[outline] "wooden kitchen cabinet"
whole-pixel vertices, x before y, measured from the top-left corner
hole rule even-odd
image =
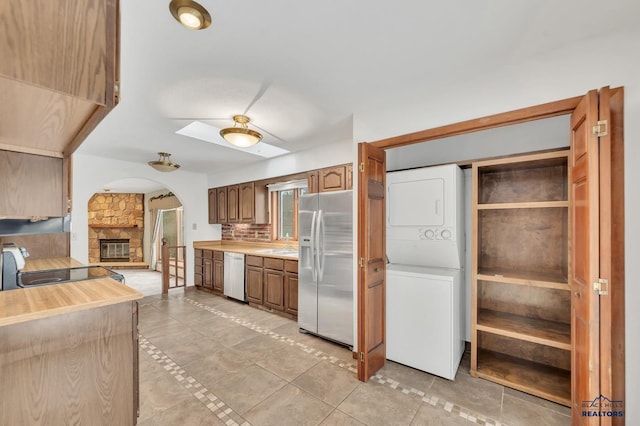
[[[264,258],[264,305],[272,309],[283,311],[285,310],[284,271],[284,259]]]
[[[217,188],[209,188],[208,191],[208,224],[214,224],[219,223],[218,220],[217,194]]]
[[[318,186],[319,192],[326,192],[342,190],[346,190],[346,166],[337,166],[336,167],[324,168],[319,171],[319,184]]]
[[[0,105],[0,125],[3,149],[61,158],[68,158],[99,123],[119,102],[119,0],[91,0],[76,2],[62,0],[39,1],[0,1],[0,16],[6,17],[0,36],[0,89],[4,100]]]
[[[247,255],[245,259],[246,266],[245,275],[246,292],[247,302],[262,305],[263,303],[263,258],[259,256],[253,256]]]
[[[307,172],[308,189],[307,192],[310,193],[318,193],[319,191],[319,173],[318,169],[313,171]]]
[[[212,290],[213,288],[213,252],[210,250],[203,250],[203,260],[202,258],[203,266],[203,287]]]
[[[213,261],[212,286],[215,291],[222,293],[224,293],[224,251],[213,251]]]
[[[354,164],[350,163],[346,165],[346,189],[349,190],[353,188],[353,165]]]
[[[227,208],[227,187],[216,188],[217,200],[217,223],[227,223],[228,219]]]
[[[63,159],[8,151],[0,151],[0,183],[0,217],[19,218],[44,217],[61,217],[67,215],[67,187],[68,181]]]
[[[568,150],[473,163],[473,193],[472,294],[476,295],[472,303],[472,351],[471,374],[565,405],[571,405],[571,295],[569,283],[568,236]]]
[[[298,312],[298,261],[290,260],[285,260],[284,287],[284,296],[285,302],[284,307],[286,312],[297,318]]]
[[[194,249],[194,285],[198,287],[202,287],[204,283],[203,274],[203,250],[199,249]]]
[[[227,218],[226,222],[231,223],[239,223],[239,205],[240,191],[239,185],[232,185],[227,187]]]
[[[239,185],[239,221],[243,223],[252,223],[254,219],[255,200],[254,197],[254,185],[253,181],[248,183],[244,183]]]

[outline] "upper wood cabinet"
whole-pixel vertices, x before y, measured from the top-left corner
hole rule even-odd
[[[319,175],[319,192],[325,192],[342,190],[346,189],[346,166],[337,166],[335,167],[321,169]]]
[[[66,160],[58,158],[6,151],[0,151],[0,191],[0,218],[63,217],[67,212],[67,182],[64,164]]]
[[[348,190],[353,188],[353,165],[354,164],[350,163],[346,165],[346,189]]]
[[[308,187],[308,193],[318,193],[319,191],[319,185],[318,180],[319,176],[319,172],[318,170],[314,170],[307,173]]]
[[[227,210],[227,187],[222,187],[220,188],[216,188],[217,200],[217,214],[216,223],[226,223],[228,219]]]
[[[239,185],[232,185],[227,187],[227,222],[231,223],[235,223],[239,222]]]
[[[216,188],[210,188],[208,191],[208,223],[213,224],[218,223],[218,218],[217,220],[218,215],[217,200],[217,192]]]
[[[0,89],[5,102],[0,103],[0,149],[58,157],[68,157],[118,102],[119,66],[119,0],[91,0],[71,2],[65,0],[33,1],[0,1],[0,16],[5,17],[0,37]]]

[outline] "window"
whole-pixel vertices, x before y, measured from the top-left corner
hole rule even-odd
[[[298,198],[307,193],[307,180],[301,180],[299,181],[286,182],[268,185],[271,196],[271,208],[272,240],[298,240],[298,234],[297,224],[298,214]]]

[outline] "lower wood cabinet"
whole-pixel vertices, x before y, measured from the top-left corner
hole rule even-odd
[[[199,249],[194,249],[194,283],[196,287],[202,287],[204,283],[203,274],[203,250]]]
[[[253,306],[297,320],[297,261],[248,255],[245,259],[246,263],[246,269],[245,276],[247,301]]]
[[[224,252],[220,251],[213,251],[213,274],[212,281],[213,289],[223,293],[224,291]]]
[[[194,282],[195,286],[204,288],[215,291],[220,293],[224,293],[224,252],[211,250],[195,249],[194,276]]]

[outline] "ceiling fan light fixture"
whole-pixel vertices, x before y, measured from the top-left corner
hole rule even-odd
[[[160,172],[171,172],[177,170],[181,165],[174,163],[170,161],[171,153],[162,152],[158,152],[159,158],[158,160],[148,162],[148,165]]]
[[[185,27],[194,30],[200,30],[209,27],[211,23],[211,17],[208,11],[200,4],[192,0],[170,0],[169,8],[173,17]]]
[[[228,142],[233,145],[244,148],[252,146],[258,143],[262,139],[262,135],[258,132],[248,128],[248,124],[250,121],[249,117],[242,115],[234,115],[233,119],[235,123],[234,127],[227,128],[220,130],[220,135]]]

